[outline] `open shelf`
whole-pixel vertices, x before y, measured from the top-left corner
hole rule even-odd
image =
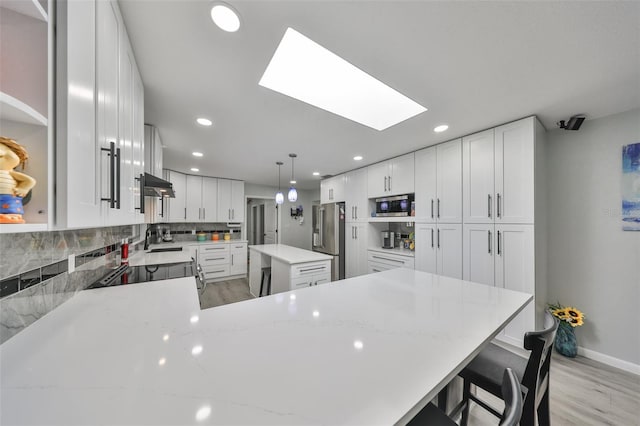
[[[410,217],[406,216],[404,217],[373,217],[369,218],[368,222],[371,223],[414,223],[415,221],[415,217]]]
[[[41,5],[38,0],[3,0],[1,6],[2,8],[9,9],[24,15],[46,22],[48,21],[48,14]]]
[[[0,234],[13,233],[36,232],[47,231],[49,226],[45,223],[27,223],[25,224],[0,224]]]
[[[0,92],[0,119],[47,127],[48,122],[47,118],[28,105],[21,101],[5,93]]]

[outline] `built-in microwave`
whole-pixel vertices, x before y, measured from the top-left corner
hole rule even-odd
[[[404,195],[391,197],[379,198],[375,199],[376,205],[376,217],[396,217],[411,216],[411,210],[414,199],[414,194]]]

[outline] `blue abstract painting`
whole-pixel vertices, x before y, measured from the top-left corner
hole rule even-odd
[[[622,183],[622,210],[623,230],[628,231],[640,231],[640,143],[623,146],[622,157],[622,166],[623,170]]]

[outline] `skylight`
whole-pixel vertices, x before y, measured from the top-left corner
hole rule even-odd
[[[427,109],[363,71],[291,28],[288,28],[259,83],[262,86],[380,131],[399,123],[423,112]]]

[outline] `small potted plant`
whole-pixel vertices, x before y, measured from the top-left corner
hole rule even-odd
[[[573,307],[568,307],[562,306],[558,301],[554,304],[549,304],[548,309],[551,314],[560,320],[560,322],[555,341],[555,347],[557,352],[567,357],[576,357],[577,353],[577,341],[574,330],[575,328],[584,324],[584,314],[579,310]]]

